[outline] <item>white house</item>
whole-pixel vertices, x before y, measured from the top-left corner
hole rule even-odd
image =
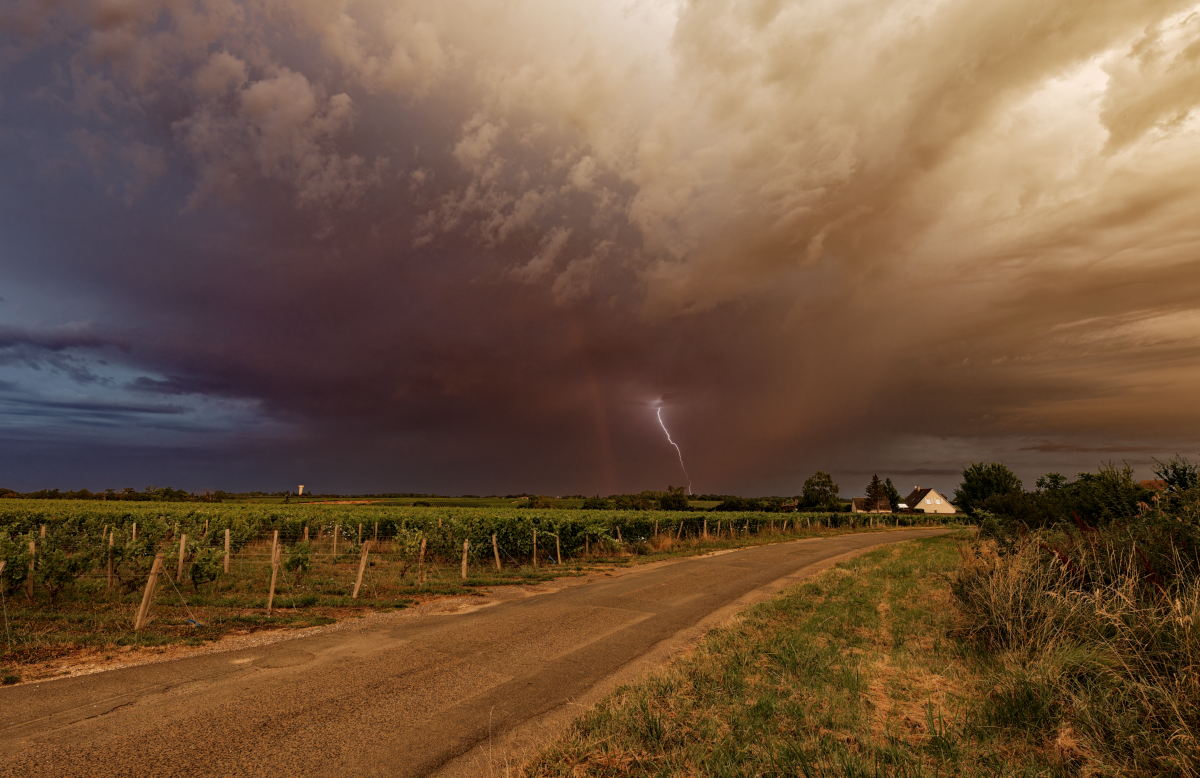
[[[902,506],[914,511],[926,513],[951,514],[957,513],[954,507],[949,500],[932,488],[922,488],[918,486],[902,502]]]

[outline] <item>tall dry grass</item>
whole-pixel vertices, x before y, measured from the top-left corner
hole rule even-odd
[[[965,635],[994,657],[990,694],[981,719],[985,725],[1033,730],[1087,774],[1200,776],[1200,580],[1185,548],[1144,549],[1121,528],[1099,530],[1082,526],[1075,532],[1029,535],[1006,546],[983,540],[966,551],[953,590],[965,616]]]

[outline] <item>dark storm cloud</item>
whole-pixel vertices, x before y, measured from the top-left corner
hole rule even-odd
[[[88,348],[93,349],[110,346],[128,350],[128,344],[111,338],[107,338],[93,332],[90,327],[78,325],[68,325],[43,329],[32,329],[0,324],[0,350],[16,350],[24,347],[40,351],[60,352],[72,348]]]
[[[1162,451],[1161,447],[1157,446],[1083,446],[1071,444],[1050,442],[1043,442],[1032,446],[1024,446],[1019,449],[1023,451],[1059,452],[1082,453],[1124,453]]]
[[[130,414],[165,414],[174,415],[187,413],[188,409],[178,405],[158,404],[137,404],[121,402],[108,402],[86,401],[77,402],[36,400],[24,398],[4,398],[0,401],[11,407],[9,412],[24,415],[57,416],[59,411],[80,411],[90,416],[127,419]]]
[[[15,3],[0,23],[1,280],[40,291],[37,300],[5,292],[0,322],[94,321],[92,328],[0,325],[1,380],[25,388],[35,368],[108,392],[102,401],[70,399],[67,385],[38,385],[47,413],[126,413],[156,423],[154,395],[213,421],[186,457],[173,437],[169,449],[198,478],[316,476],[335,489],[612,491],[666,486],[681,475],[651,408],[659,400],[699,490],[792,493],[815,468],[860,475],[868,462],[895,475],[954,476],[967,461],[1015,458],[1026,468],[1086,469],[1095,454],[1157,450],[1200,419],[1191,395],[1200,361],[1199,148],[1193,80],[1200,26],[1189,2],[1109,0],[1084,5],[1023,0],[819,3],[505,3],[86,0]],[[157,445],[152,435],[121,450],[132,468]]]

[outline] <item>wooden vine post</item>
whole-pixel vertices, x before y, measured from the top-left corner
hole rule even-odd
[[[496,568],[498,572],[502,570],[500,557],[498,551],[497,536],[494,534],[492,534],[492,542],[495,560]]]
[[[227,527],[224,532],[224,573],[229,574],[231,539],[231,530]]]
[[[333,555],[336,559],[337,553],[337,545],[340,525],[335,524],[334,532],[333,537]]]
[[[533,548],[532,565],[535,569],[537,566],[537,532],[535,528],[533,531]]]
[[[616,525],[616,532],[618,539],[619,545],[623,545],[623,539],[621,535],[620,525]]]
[[[303,540],[306,544],[309,540],[309,528],[306,524],[303,529]]]
[[[556,547],[556,552],[557,564],[561,566],[562,562],[561,547],[559,534],[556,533],[555,537]]]
[[[27,579],[26,592],[27,600],[32,604],[34,600],[34,580],[35,566],[36,542],[31,540],[29,543],[29,565]]]
[[[180,543],[178,557],[176,576],[175,579],[177,583],[182,582],[183,570],[186,546],[186,533],[180,535]]]
[[[114,569],[113,550],[115,542],[115,529],[109,533],[108,542],[107,575],[107,589],[111,590],[113,585]]]
[[[421,538],[418,567],[418,574],[419,584],[423,586],[425,581],[423,567],[426,550],[427,538]]]
[[[468,570],[468,559],[469,539],[465,539],[463,543],[463,547],[461,569],[461,576],[463,580],[467,580]]]
[[[708,538],[707,519],[706,517],[703,521],[703,536],[706,541]]]
[[[363,524],[359,522],[358,529],[358,536],[357,541],[360,545],[362,542],[362,536]]]
[[[374,528],[373,541],[378,541],[378,533],[379,523],[377,520],[374,524]]]
[[[136,542],[137,538],[137,524],[135,521],[132,525],[132,541]]]
[[[163,555],[161,551],[155,556],[144,593],[142,602],[135,619],[134,630],[138,631],[145,625],[154,594],[158,577],[161,572],[163,564]]]
[[[360,564],[358,570],[356,582],[351,599],[357,599],[367,564],[371,542],[369,541],[363,545],[360,560]]]
[[[273,606],[273,599],[275,591],[279,565],[278,529],[273,532],[273,539],[271,553],[271,573],[269,593],[267,609],[267,616],[271,617]]]

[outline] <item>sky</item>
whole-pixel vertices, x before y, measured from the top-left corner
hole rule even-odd
[[[844,496],[860,495],[873,474],[950,493],[971,461],[1004,461],[1031,487],[1040,473],[1094,471],[1103,460],[1126,461],[1145,479],[1157,459],[1200,453],[1200,113],[1200,4],[1159,0],[704,0],[456,0],[6,0],[0,19],[0,485],[20,490],[158,486],[276,491],[603,494],[689,484],[695,493],[796,494],[816,469],[832,472]]]

